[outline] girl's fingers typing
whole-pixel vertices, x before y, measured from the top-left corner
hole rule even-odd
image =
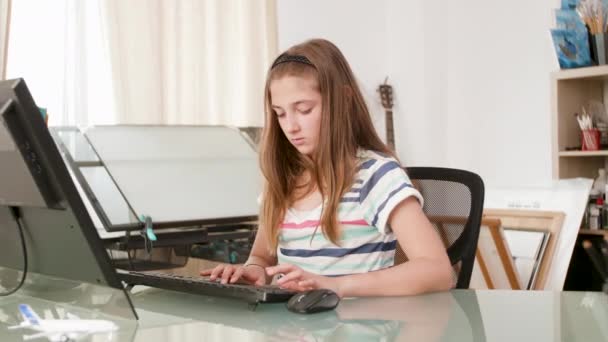
[[[281,264],[276,266],[270,267],[267,268],[266,271],[269,276],[274,276],[275,274],[282,273],[287,273],[293,271],[296,267],[290,264]]]
[[[277,284],[281,285],[282,284],[292,281],[299,280],[302,276],[302,271],[298,269],[298,270],[293,271],[286,274],[284,276],[277,280]]]
[[[215,267],[210,274],[210,279],[213,280],[214,280],[223,273],[224,267],[224,265],[219,265]]]
[[[246,281],[255,285],[261,286],[266,284],[266,272],[264,267],[253,266],[249,267],[244,265],[243,270],[243,277]]]
[[[300,288],[297,284],[297,282],[286,282],[288,283],[281,284],[278,286],[284,289],[298,292],[302,290]]]
[[[235,271],[234,266],[226,266],[223,271],[221,279],[221,283],[225,284],[227,283],[234,272]]]
[[[240,279],[243,275],[244,272],[244,268],[242,267],[238,267],[234,273],[230,278],[230,283],[234,283]]]

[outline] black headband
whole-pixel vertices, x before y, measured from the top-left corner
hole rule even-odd
[[[285,53],[284,53],[279,56],[276,59],[273,63],[271,67],[271,69],[272,69],[278,65],[283,63],[290,62],[295,62],[309,65],[313,67],[315,67],[308,59],[307,57],[300,55],[289,55]]]

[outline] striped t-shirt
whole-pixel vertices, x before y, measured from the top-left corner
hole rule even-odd
[[[309,211],[299,211],[289,207],[279,231],[278,264],[288,263],[296,265],[309,272],[330,276],[363,273],[393,266],[397,240],[387,221],[392,210],[401,202],[409,196],[416,196],[422,205],[423,200],[421,195],[412,185],[407,175],[396,160],[371,151],[359,150],[357,154],[359,168],[353,186],[340,200],[337,219],[340,225],[339,246],[332,243],[324,236],[320,226],[312,236],[319,223],[322,206]]]

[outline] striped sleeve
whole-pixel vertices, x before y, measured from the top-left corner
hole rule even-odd
[[[365,220],[372,226],[376,227],[380,233],[389,233],[388,219],[393,209],[405,199],[411,196],[415,196],[422,205],[423,201],[422,195],[413,187],[409,178],[398,162],[393,159],[387,159],[383,160],[376,160],[373,166],[369,168],[367,174],[361,187],[359,201]]]

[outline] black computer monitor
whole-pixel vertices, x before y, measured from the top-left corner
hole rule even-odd
[[[63,208],[60,192],[54,187],[55,183],[50,178],[49,165],[58,161],[52,159],[56,156],[52,153],[47,155],[40,152],[54,144],[49,135],[45,134],[46,128],[42,116],[38,113],[38,109],[31,96],[25,83],[22,79],[16,79],[0,82],[0,119],[2,123],[0,127],[0,163],[2,171],[0,175],[0,204],[15,206],[29,206],[59,209]]]
[[[23,256],[18,244],[17,223],[12,214],[14,207],[18,207],[26,238],[30,271],[45,275],[66,279],[108,286],[123,289],[101,240],[53,139],[23,79],[0,81],[0,116],[3,124],[0,130],[0,211],[0,267],[20,270],[23,264]],[[23,195],[19,190],[25,191],[28,195]]]

